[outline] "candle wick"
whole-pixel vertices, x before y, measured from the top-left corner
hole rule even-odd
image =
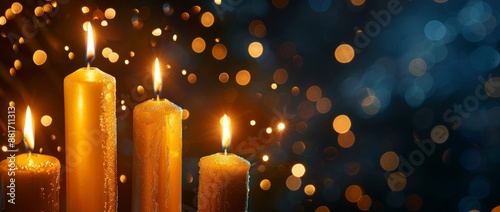
[[[90,70],[90,62],[88,62],[87,65],[87,70]]]
[[[156,97],[157,101],[161,100],[160,99],[159,94],[157,94]]]
[[[224,155],[227,155],[227,148],[224,148]]]

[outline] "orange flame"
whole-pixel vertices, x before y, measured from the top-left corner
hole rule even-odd
[[[92,27],[90,22],[87,22],[87,52],[86,54],[89,65],[90,63],[93,59],[95,56],[94,38]]]
[[[157,97],[161,94],[160,93],[162,86],[162,82],[160,68],[159,62],[158,58],[156,58],[154,66],[153,74],[154,76],[154,90]]]
[[[230,144],[231,140],[231,135],[229,123],[230,121],[227,115],[225,114],[224,114],[222,122],[223,127],[222,134],[222,146],[224,150],[224,153],[227,154],[227,150]]]
[[[34,128],[32,122],[32,117],[30,107],[28,106],[27,108],[25,121],[24,130],[24,141],[25,145],[28,149],[30,152],[34,150]]]

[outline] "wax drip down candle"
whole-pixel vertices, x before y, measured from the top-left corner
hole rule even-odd
[[[156,57],[154,68],[154,89],[156,94],[155,98],[146,101],[137,105],[133,111],[133,194],[132,203],[133,211],[160,211],[181,212],[182,175],[182,109],[177,105],[166,99],[160,98],[160,93],[162,85],[160,67],[158,59]]]

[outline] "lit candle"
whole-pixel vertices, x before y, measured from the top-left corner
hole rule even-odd
[[[58,159],[54,157],[46,155],[31,153],[34,148],[34,135],[30,108],[28,106],[26,114],[26,118],[24,132],[24,141],[26,146],[30,152],[15,156],[11,151],[8,158],[0,162],[0,172],[3,191],[2,210],[9,211],[59,211],[59,199],[60,163]]]
[[[207,211],[214,212],[225,211],[238,212],[247,210],[247,204],[249,188],[249,174],[250,162],[234,154],[227,153],[228,147],[231,139],[229,125],[229,118],[224,114],[223,121],[222,145],[225,153],[218,153],[207,156],[201,158],[199,164],[200,169],[199,174],[198,205],[198,211],[203,212]]]
[[[116,85],[114,77],[94,67],[90,67],[90,63],[94,57],[94,40],[91,26],[89,22],[88,29],[87,57],[88,61],[87,66],[79,69],[67,76],[64,80],[65,135],[66,153],[66,177],[67,199],[67,211],[117,211],[117,186],[116,173],[117,169],[116,132]]]
[[[133,201],[133,211],[172,211],[181,212],[182,171],[182,110],[180,107],[166,99],[160,99],[160,93],[162,84],[158,59],[156,59],[154,67],[154,89],[157,97],[139,104],[133,109]]]

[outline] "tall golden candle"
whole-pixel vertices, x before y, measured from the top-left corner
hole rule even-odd
[[[24,137],[25,145],[29,148],[29,153],[17,155],[13,152],[9,152],[8,158],[0,162],[1,189],[5,189],[2,194],[2,206],[1,210],[10,211],[36,211],[59,212],[60,168],[60,163],[58,159],[54,157],[46,155],[31,153],[34,148],[34,137],[31,113],[29,107],[27,108],[26,119],[24,133]]]
[[[81,68],[69,75],[64,80],[65,135],[66,153],[66,177],[67,199],[67,211],[117,211],[117,182],[116,117],[116,85],[114,77],[101,71],[97,68],[90,66],[90,62],[87,67]],[[87,58],[91,61],[94,56],[93,36],[92,29],[89,22],[88,27],[88,35]]]
[[[222,142],[225,153],[218,153],[207,156],[201,158],[199,164],[200,169],[199,174],[198,205],[198,212],[238,212],[247,211],[247,206],[249,187],[249,174],[250,162],[234,154],[227,153],[227,148],[230,142],[229,118],[224,114],[223,120],[223,131]]]
[[[172,211],[181,212],[182,174],[182,110],[180,107],[166,99],[160,99],[159,94],[161,90],[161,79],[158,59],[156,59],[154,71],[154,86],[156,98],[149,100],[137,105],[133,111],[133,204],[133,211]]]

